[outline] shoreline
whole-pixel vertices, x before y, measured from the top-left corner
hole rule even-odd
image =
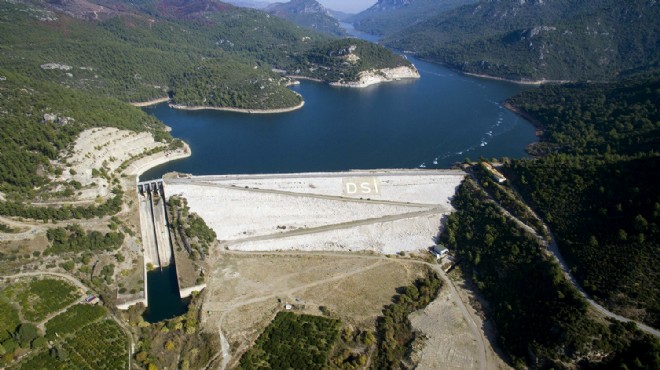
[[[303,108],[305,102],[304,100],[297,105],[292,107],[272,109],[249,109],[235,108],[223,107],[201,106],[188,106],[176,104],[169,104],[169,107],[175,109],[192,111],[203,110],[212,110],[234,112],[238,113],[255,114],[270,114],[285,113],[294,111]]]
[[[499,77],[488,75],[465,72],[458,70],[457,71],[467,76],[493,80],[509,82],[514,83],[520,85],[526,85],[539,86],[547,84],[564,84],[571,83],[574,81],[566,80],[549,80],[545,79],[539,80],[516,80]]]
[[[424,58],[417,56],[413,53],[405,53],[403,54],[408,54],[419,60],[429,63],[442,66],[454,72],[467,76],[479,78],[499,81],[508,82],[520,85],[524,85],[539,86],[547,84],[564,84],[573,83],[576,81],[566,80],[549,80],[545,79],[539,80],[517,80],[494,76],[490,75],[466,72],[447,64],[436,61],[430,59]]]
[[[330,86],[339,88],[360,89],[368,88],[369,87],[386,83],[397,82],[413,81],[418,79],[421,77],[402,77],[404,78],[390,79],[385,79],[376,81],[364,82],[357,81],[353,82],[334,82],[328,83]]]
[[[150,156],[138,160],[127,167],[123,172],[130,176],[136,176],[136,183],[140,181],[140,176],[149,170],[163,164],[177,160],[190,157],[192,154],[189,144],[182,141],[184,146],[182,148],[172,151],[167,151],[156,153]]]
[[[531,123],[540,133],[535,136],[542,137],[545,130],[545,126],[541,122],[531,115],[525,111],[519,108],[512,104],[508,101],[504,101],[502,104],[503,107],[521,117]]]
[[[166,102],[167,102],[171,99],[168,97],[162,97],[164,98],[159,98],[143,102],[131,102],[130,104],[136,107],[145,107],[154,105]]]
[[[323,80],[310,77],[303,76],[297,75],[286,75],[286,77],[297,80],[308,80],[310,81],[323,83],[326,81],[323,81]]]

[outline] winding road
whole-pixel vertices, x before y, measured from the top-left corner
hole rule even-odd
[[[660,331],[645,324],[614,313],[597,303],[582,287],[571,273],[568,265],[561,253],[555,238],[553,234],[547,225],[526,203],[521,201],[521,202],[534,217],[542,223],[544,229],[550,237],[550,241],[547,245],[547,252],[560,266],[566,278],[583,297],[593,309],[603,316],[625,323],[631,322],[636,324],[639,329],[658,338],[660,335]],[[533,228],[514,216],[500,205],[500,204],[493,200],[493,202],[506,217],[513,221],[526,231],[540,240],[545,241],[544,237],[536,232]],[[471,171],[470,176],[480,189],[488,194],[481,184]],[[521,199],[520,194],[511,185],[511,189],[515,192],[517,197]]]

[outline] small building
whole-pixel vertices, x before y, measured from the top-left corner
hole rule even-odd
[[[483,166],[489,171],[494,180],[498,182],[499,183],[503,183],[507,180],[505,176],[491,165],[491,164],[486,162],[482,162]]]
[[[429,248],[430,253],[434,255],[436,259],[440,259],[447,255],[449,251],[441,245],[435,245],[435,246]]]
[[[284,308],[286,309],[284,310],[290,310],[294,307],[290,304],[285,304]]]
[[[85,299],[85,303],[90,304],[96,304],[100,302],[100,300],[97,296],[93,295],[91,295],[86,298]]]

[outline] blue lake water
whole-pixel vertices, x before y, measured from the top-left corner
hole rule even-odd
[[[171,109],[165,103],[144,109],[172,127],[172,135],[189,143],[192,149],[192,157],[152,169],[143,175],[143,179],[156,178],[167,172],[174,171],[199,175],[332,171],[380,168],[445,168],[468,157],[472,159],[509,156],[514,159],[525,156],[524,146],[536,140],[534,126],[499,105],[502,101],[526,88],[508,82],[480,79],[462,75],[438,65],[410,58],[420,71],[421,80],[399,81],[358,89],[332,87],[325,84],[307,81],[291,88],[304,96],[305,105],[302,109],[284,114],[257,115],[215,111],[183,111]]]

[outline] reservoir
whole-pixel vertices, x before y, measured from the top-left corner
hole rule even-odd
[[[305,97],[305,107],[294,112],[266,115],[213,111],[186,111],[171,109],[166,103],[144,109],[172,127],[172,135],[189,143],[192,150],[191,157],[152,169],[140,177],[145,180],[159,177],[166,172],[175,171],[200,175],[338,171],[354,169],[397,168],[447,168],[456,162],[471,159],[499,157],[519,158],[525,156],[524,146],[536,140],[534,126],[501,106],[503,100],[527,88],[503,81],[488,80],[465,76],[438,65],[408,58],[420,71],[421,79],[391,82],[362,89],[340,88],[305,80],[291,88]]]

